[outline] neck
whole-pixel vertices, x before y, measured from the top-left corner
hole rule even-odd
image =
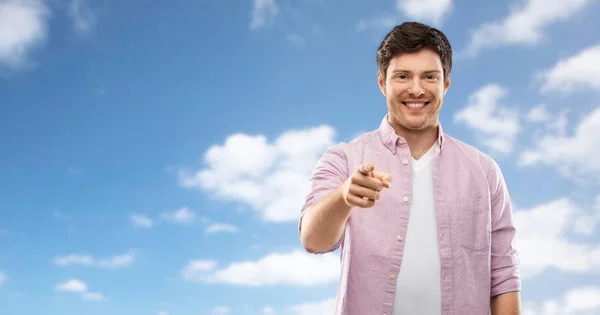
[[[396,123],[390,120],[390,124],[395,131],[397,135],[405,139],[410,149],[412,157],[415,159],[418,159],[424,155],[432,146],[438,138],[438,126],[433,126],[422,129],[416,130],[407,128]]]

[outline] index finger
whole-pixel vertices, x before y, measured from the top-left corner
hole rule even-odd
[[[357,171],[366,176],[371,176],[374,169],[374,165],[371,163],[364,163],[357,169],[359,170]]]
[[[387,174],[388,173],[378,171],[374,171],[373,173],[373,177],[380,179],[384,184],[387,188],[391,187],[391,183],[392,179],[391,175]]]

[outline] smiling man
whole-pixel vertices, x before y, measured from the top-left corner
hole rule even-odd
[[[341,246],[341,272],[336,311],[336,315],[363,315],[367,314],[400,315],[424,314],[429,315],[521,315],[519,261],[513,242],[515,231],[510,198],[501,170],[491,157],[443,132],[439,119],[445,95],[449,88],[452,63],[452,48],[445,35],[437,29],[415,22],[407,22],[393,28],[385,37],[377,50],[378,84],[387,104],[387,113],[376,130],[363,134],[352,141],[331,146],[319,160],[313,172],[310,191],[302,208],[299,224],[300,240],[308,252],[317,254],[330,252]]]

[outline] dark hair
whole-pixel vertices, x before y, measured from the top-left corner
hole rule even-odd
[[[396,26],[385,36],[377,50],[377,65],[385,79],[390,60],[402,53],[409,52],[416,52],[422,49],[428,48],[434,50],[440,57],[444,73],[445,82],[449,79],[452,66],[452,48],[446,36],[440,30],[418,22],[405,22]]]

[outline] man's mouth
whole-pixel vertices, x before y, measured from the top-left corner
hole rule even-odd
[[[409,101],[407,102],[403,102],[401,103],[410,109],[415,110],[421,109],[427,105],[428,103],[429,105],[429,101]]]

